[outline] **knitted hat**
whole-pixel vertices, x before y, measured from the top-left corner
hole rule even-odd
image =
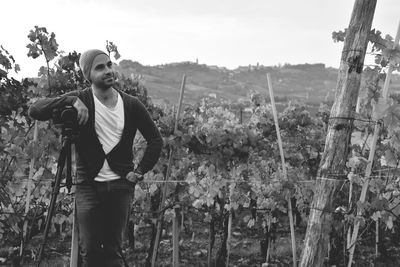
[[[100,50],[96,49],[90,49],[92,50],[88,50],[82,53],[79,60],[79,64],[83,74],[85,78],[89,81],[90,81],[90,74],[92,67],[93,62],[95,58],[99,55],[104,54],[108,56],[109,55]]]

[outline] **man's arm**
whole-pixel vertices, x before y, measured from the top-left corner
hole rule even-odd
[[[159,158],[163,144],[163,141],[160,133],[157,127],[145,107],[137,98],[135,103],[136,109],[136,113],[138,117],[138,129],[141,133],[147,142],[147,146],[143,156],[135,171],[140,174],[143,174],[147,172],[152,169],[157,162]]]
[[[29,116],[35,119],[43,121],[48,120],[52,118],[53,111],[56,109],[61,109],[67,106],[73,106],[78,112],[78,120],[79,124],[83,124],[87,122],[88,116],[88,111],[86,107],[82,101],[78,98],[79,92],[77,91],[73,91],[58,97],[52,98],[44,98],[40,99],[31,105],[28,111]]]

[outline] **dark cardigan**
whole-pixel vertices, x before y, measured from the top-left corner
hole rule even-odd
[[[91,181],[96,177],[103,165],[106,158],[112,170],[123,177],[130,171],[134,170],[132,146],[136,131],[139,130],[147,142],[147,146],[143,157],[137,167],[136,171],[143,174],[152,169],[158,160],[163,144],[160,132],[151,118],[145,107],[137,98],[120,91],[118,91],[122,98],[124,106],[124,115],[125,113],[124,127],[121,138],[118,144],[106,155],[98,138],[95,130],[94,111],[94,102],[92,90],[90,87],[83,90],[70,92],[59,97],[55,98],[45,98],[37,101],[29,108],[29,115],[33,118],[39,120],[47,120],[51,119],[53,111],[75,103],[77,96],[85,104],[89,111],[89,118],[86,124],[78,126],[79,134],[75,142],[77,175],[77,183],[87,181]]]

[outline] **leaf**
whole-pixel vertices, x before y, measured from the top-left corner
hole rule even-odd
[[[204,204],[203,200],[199,199],[196,199],[192,204],[192,206],[196,208],[196,209],[200,209],[203,205]]]
[[[377,222],[381,217],[381,215],[380,211],[376,211],[376,213],[375,211],[371,217],[373,220]]]
[[[121,56],[117,50],[114,55],[114,57],[117,61]]]
[[[391,61],[389,62],[395,65],[400,63],[400,49],[398,43],[395,49],[391,48],[389,48],[383,49],[382,54],[383,56],[389,60]],[[393,47],[392,45],[391,47]]]
[[[238,211],[239,205],[239,204],[235,202],[234,202],[232,203],[231,204],[231,208],[236,211],[237,209]]]
[[[152,184],[149,189],[150,196],[151,194],[153,196],[155,192],[156,192],[158,188],[156,184]]]
[[[332,38],[334,41],[335,42],[343,42],[345,38],[347,29],[346,29],[343,31],[333,32],[332,34]]]
[[[355,180],[358,176],[359,175],[357,175],[352,172],[351,172],[347,175],[347,179],[348,178],[350,182],[354,182]]]
[[[248,222],[247,226],[250,228],[252,228],[255,224],[255,219],[253,218],[251,218]]]
[[[369,202],[367,201],[364,202],[358,201],[357,204],[358,209],[361,210],[362,213],[370,209],[371,206]],[[364,221],[364,218],[363,219]]]
[[[200,192],[198,188],[197,187],[193,187],[193,186],[189,188],[189,193],[193,195],[195,198],[199,198],[200,196]]]
[[[14,139],[14,143],[15,145],[20,147],[23,143],[25,140],[26,139],[22,136],[18,136]]]
[[[47,67],[42,66],[39,68],[38,75],[39,77],[46,76],[47,74]]]
[[[18,225],[20,221],[19,217],[18,217],[15,215],[10,215],[8,218],[8,223],[9,225],[15,233],[19,234],[21,231],[21,230]]]
[[[36,141],[30,141],[25,148],[25,151],[27,155],[30,159],[37,159],[41,156],[43,152],[41,144],[42,145],[43,145]]]
[[[248,215],[244,216],[243,220],[245,223],[249,222],[249,220],[253,217],[251,215]]]
[[[397,105],[391,105],[387,110],[387,114],[384,119],[384,123],[390,128],[391,127],[398,126],[400,123],[400,105],[396,104]]]
[[[14,144],[10,144],[12,145],[4,150],[7,151],[11,157],[20,157],[25,154],[24,153],[21,147]]]
[[[1,69],[0,70],[0,78],[3,77],[7,77],[7,72]]]
[[[371,208],[375,210],[384,210],[388,208],[389,204],[388,200],[385,198],[379,199],[377,198],[373,200],[371,204]]]
[[[114,57],[117,61],[120,57],[120,54],[119,54],[117,46],[112,42],[107,40],[106,42],[107,44],[106,43],[106,48],[109,53],[114,52]]]
[[[375,121],[382,119],[385,115],[390,106],[393,104],[393,100],[391,99],[385,99],[381,97],[381,98],[378,99],[378,103],[374,100],[372,100],[373,112],[372,116]]]
[[[140,200],[145,199],[146,195],[146,193],[141,187],[137,186],[135,188],[135,201],[136,201]]]
[[[385,155],[381,158],[381,162],[383,166],[385,166],[394,167],[394,168],[398,166],[398,161],[396,157],[391,150],[387,149],[385,152]]]
[[[180,137],[183,135],[183,132],[179,130],[176,130],[175,132],[175,136]]]
[[[29,44],[26,46],[29,50],[27,56],[30,57],[32,57],[34,59],[40,56],[42,53],[38,47],[37,47],[33,44]]]
[[[393,229],[393,218],[390,214],[385,221],[385,223],[388,229],[391,229],[389,230]]]
[[[211,222],[212,218],[210,213],[208,212],[206,212],[205,215],[204,222],[209,222],[207,223]]]
[[[15,72],[17,73],[21,70],[19,64],[15,64],[14,69]]]
[[[185,180],[186,180],[187,183],[191,184],[195,184],[196,182],[196,174],[195,176],[194,172],[192,172],[188,173],[188,174]]]
[[[364,165],[366,165],[368,162],[368,160],[362,157],[358,156],[352,156],[348,161],[346,164],[347,167],[352,168],[356,168],[363,164]]]

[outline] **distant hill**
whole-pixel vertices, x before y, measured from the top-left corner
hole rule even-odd
[[[338,70],[333,68],[326,68],[324,64],[308,64],[292,65],[286,64],[282,66],[268,67],[259,65],[255,66],[250,65],[232,70],[222,67],[199,64],[192,62],[184,62],[153,66],[145,66],[130,60],[122,60],[117,68],[119,72],[127,76],[134,74],[141,76],[147,89],[154,102],[159,102],[176,103],[178,99],[183,74],[186,74],[185,103],[192,103],[208,95],[225,98],[234,101],[244,98],[253,90],[263,93],[268,94],[266,72],[271,74],[274,91],[276,97],[287,99],[299,99],[311,104],[318,104],[324,101],[332,101],[334,98],[334,92],[338,75]],[[395,91],[400,92],[400,75],[394,75],[392,81],[391,92]]]

